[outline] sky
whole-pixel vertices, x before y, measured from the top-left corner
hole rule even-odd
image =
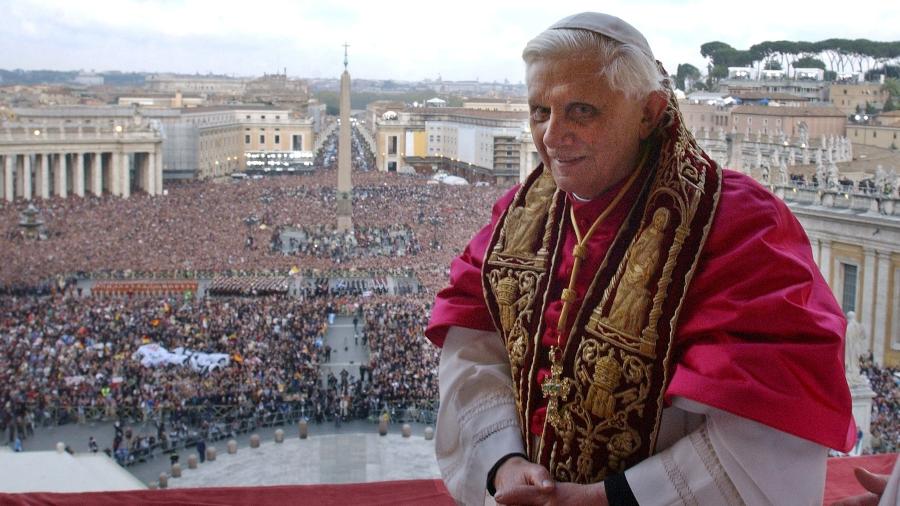
[[[704,70],[706,64],[698,49],[705,42],[719,40],[741,50],[764,40],[820,40],[828,38],[866,38],[883,41],[900,39],[900,1],[853,0],[853,10],[838,7],[849,3],[824,0],[752,0],[741,3],[727,0],[486,1],[324,0],[0,0],[0,69],[26,69],[208,73],[249,76],[284,72],[293,77],[318,78],[338,77],[343,69],[343,43],[349,44],[350,74],[355,78],[414,81],[430,79],[522,82],[525,74],[520,52],[530,38],[566,15],[600,8],[631,23],[646,36],[656,56],[673,75],[679,63],[690,63]]]

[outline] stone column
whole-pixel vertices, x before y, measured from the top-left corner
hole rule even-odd
[[[161,149],[159,146],[155,151],[155,163],[154,174],[156,178],[154,189],[156,195],[161,195],[163,192],[163,159]]]
[[[23,154],[21,157],[21,163],[17,165],[17,190],[18,196],[26,200],[32,200],[32,174],[31,159],[29,154]]]
[[[108,182],[110,194],[114,196],[121,196],[121,175],[120,177],[122,161],[121,158],[121,153],[113,152],[110,156],[110,161],[111,167],[109,172],[110,176],[110,180]]]
[[[830,239],[826,238],[821,238],[821,246],[819,267],[822,274],[828,284],[832,289],[832,293],[834,290],[831,275],[831,250]]]
[[[39,154],[40,160],[37,173],[35,179],[36,190],[37,196],[43,199],[48,199],[50,195],[49,187],[50,167],[50,154]]]
[[[875,251],[871,248],[864,248],[864,259],[862,277],[862,285],[860,305],[858,312],[859,320],[867,331],[870,336],[872,336],[874,327],[873,300],[875,293]],[[867,348],[871,348],[871,340],[866,345]]]
[[[120,181],[121,183],[121,194],[123,198],[127,198],[130,196],[131,186],[131,169],[129,155],[126,153],[121,153],[121,177]]]
[[[156,195],[156,177],[155,173],[156,167],[156,152],[148,152],[146,155],[146,160],[144,166],[144,170],[142,182],[144,191],[151,195]]]
[[[74,185],[73,192],[80,197],[84,197],[85,192],[84,183],[84,153],[75,153],[75,163],[73,181]]]
[[[15,170],[15,164],[17,155],[13,154],[9,154],[5,156],[4,171],[3,177],[4,181],[3,188],[4,199],[11,202],[15,197],[14,179],[13,175]]]
[[[89,182],[90,192],[95,196],[102,196],[102,160],[103,156],[101,152],[96,152],[91,154],[91,162],[89,170]]]
[[[815,265],[819,265],[819,240],[817,236],[812,233],[808,233],[807,237],[808,237],[811,249],[813,261],[817,264]]]
[[[67,161],[66,154],[62,153],[54,156],[54,193],[58,196],[64,198],[67,196]]]
[[[876,252],[877,256],[877,285],[875,291],[874,325],[872,331],[873,358],[876,364],[883,365],[884,354],[886,345],[885,340],[887,332],[886,328],[888,308],[889,286],[891,262],[891,253],[888,251],[879,251]],[[899,317],[895,313],[894,318]]]

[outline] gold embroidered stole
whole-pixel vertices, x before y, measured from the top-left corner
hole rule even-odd
[[[563,382],[558,387],[559,423],[545,422],[541,439],[532,438],[529,430],[531,414],[544,402],[535,376],[541,367],[549,367],[546,348],[540,346],[544,325],[543,315],[560,257],[567,206],[564,192],[558,191],[549,171],[540,166],[527,178],[494,230],[483,267],[483,280],[486,303],[509,353],[520,426],[526,450],[532,460],[546,466],[557,480],[591,484],[636,464],[654,453],[661,415],[678,315],[717,206],[722,171],[703,153],[683,127],[676,105],[670,101],[656,159],[648,164],[639,195],[613,241],[585,297],[563,351]]]

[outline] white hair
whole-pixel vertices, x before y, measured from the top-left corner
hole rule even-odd
[[[652,92],[665,90],[667,79],[660,71],[655,61],[635,45],[620,42],[600,34],[582,29],[548,29],[527,43],[522,55],[527,67],[537,61],[550,58],[571,57],[586,58],[594,55],[601,63],[598,68],[598,76],[606,79],[611,88],[621,92],[631,99],[643,99]]]

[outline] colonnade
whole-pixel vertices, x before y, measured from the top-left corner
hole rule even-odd
[[[55,196],[64,198],[70,195],[83,197],[87,194],[97,196],[106,195],[129,197],[133,191],[142,191],[150,195],[162,194],[162,158],[160,150],[150,151],[134,151],[42,152],[0,153],[0,169],[2,173],[0,180],[0,196],[8,202],[18,198],[29,200],[40,198],[45,199]]]

